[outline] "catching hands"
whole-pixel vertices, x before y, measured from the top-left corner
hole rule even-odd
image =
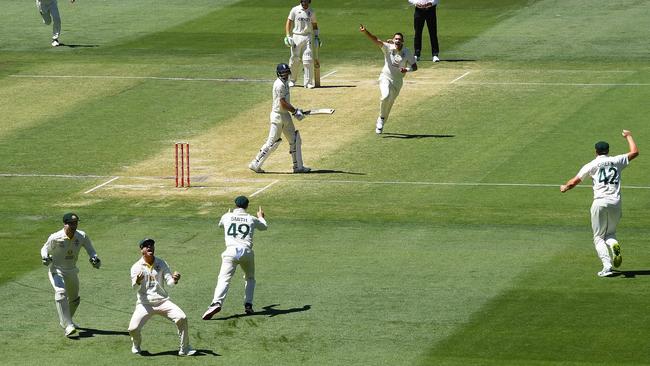
[[[294,117],[299,121],[300,121],[305,118],[305,116],[303,110],[299,109],[296,109],[294,113]]]
[[[631,136],[631,131],[627,130],[624,130],[622,131],[622,135],[624,138],[628,138],[626,137]]]
[[[99,269],[101,266],[101,261],[98,256],[94,256],[90,258],[89,261],[94,268]]]
[[[181,277],[181,274],[178,272],[174,271],[173,275],[172,273],[172,277],[173,279],[175,284],[177,284],[179,281]]]
[[[52,258],[49,256],[47,257],[43,257],[42,260],[42,264],[46,266],[47,266],[52,262]]]
[[[362,24],[360,24],[360,26],[359,31],[363,33],[364,32],[366,31],[366,27]]]

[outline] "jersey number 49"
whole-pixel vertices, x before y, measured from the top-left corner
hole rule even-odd
[[[237,238],[237,235],[240,234],[242,239],[246,238],[250,232],[250,226],[246,224],[241,224],[237,225],[236,223],[230,223],[232,224],[228,227],[227,234],[228,235]]]

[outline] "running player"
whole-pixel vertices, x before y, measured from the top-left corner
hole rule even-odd
[[[56,47],[60,45],[59,39],[58,39],[61,32],[61,19],[59,13],[57,0],[36,0],[36,4],[43,21],[45,25],[53,24],[53,28],[51,46]],[[71,3],[75,3],[75,0],[70,0]]]
[[[597,253],[603,264],[603,269],[596,274],[601,277],[607,277],[616,274],[612,269],[620,266],[622,262],[621,247],[616,238],[616,228],[622,216],[620,191],[621,171],[626,168],[630,161],[636,158],[639,153],[638,149],[630,131],[623,129],[622,136],[628,141],[629,153],[609,157],[609,144],[604,141],[596,142],[595,147],[596,158],[582,167],[576,176],[560,187],[560,191],[564,193],[573,188],[588,177],[592,177],[593,201],[591,208],[591,219],[594,243]],[[610,249],[613,255],[613,261],[610,253]]]
[[[235,209],[224,214],[219,221],[219,226],[224,228],[226,250],[221,254],[222,262],[220,271],[214,293],[213,301],[201,318],[207,321],[221,310],[229,288],[231,279],[235,272],[237,265],[241,265],[244,272],[245,284],[244,310],[246,314],[253,314],[253,298],[255,286],[255,267],[253,247],[253,237],[255,229],[266,230],[268,226],[264,217],[264,213],[261,207],[257,210],[257,217],[251,215],[246,212],[249,204],[248,198],[244,196],[238,196],[235,200]]]
[[[66,213],[63,217],[64,228],[50,235],[41,250],[42,263],[49,267],[48,275],[52,286],[55,292],[54,299],[61,326],[64,330],[65,337],[73,337],[77,332],[77,328],[72,319],[80,303],[78,274],[79,270],[76,265],[81,247],[85,249],[90,259],[92,266],[98,269],[102,266],[90,239],[84,231],[77,230],[79,218],[75,213]]]
[[[381,48],[385,59],[385,63],[379,77],[379,86],[381,95],[380,106],[380,113],[376,123],[375,133],[381,134],[385,123],[389,115],[396,98],[399,94],[402,87],[405,72],[413,72],[417,70],[417,65],[414,57],[408,48],[404,47],[404,37],[402,33],[395,33],[392,39],[388,42],[384,42],[380,39],[372,34],[361,24],[359,29],[361,33],[365,34],[371,41]]]

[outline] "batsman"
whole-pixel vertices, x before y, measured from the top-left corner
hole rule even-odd
[[[298,70],[297,66],[302,59],[304,79],[304,87],[310,89],[320,85],[320,64],[318,58],[318,50],[322,44],[319,37],[319,30],[315,12],[310,6],[312,0],[301,0],[299,5],[292,8],[285,25],[285,30],[286,36],[284,40],[285,45],[291,48],[291,54],[289,62],[289,67],[293,70]],[[293,87],[296,81],[297,75],[292,75],[288,85]]]

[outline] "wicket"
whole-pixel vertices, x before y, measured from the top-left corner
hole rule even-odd
[[[175,152],[175,182],[176,187],[179,187],[179,160],[180,162],[180,187],[190,187],[190,147],[189,143],[183,142],[176,142],[174,150]]]

